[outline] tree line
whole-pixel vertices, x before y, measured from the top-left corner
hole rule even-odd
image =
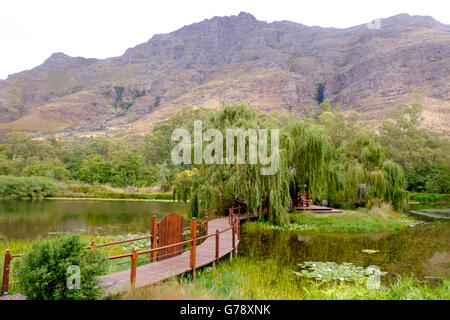
[[[121,138],[99,137],[83,140],[65,140],[52,137],[40,139],[21,132],[12,132],[0,137],[0,175],[33,177],[40,176],[63,182],[78,181],[90,184],[108,184],[115,187],[134,187],[159,186],[164,190],[169,190],[186,176],[183,172],[195,168],[189,165],[175,166],[170,162],[170,153],[173,146],[171,135],[175,128],[188,128],[192,133],[194,120],[202,120],[205,128],[212,127],[222,129],[234,127],[251,128],[282,128],[286,166],[296,166],[294,183],[298,187],[306,184],[312,193],[327,199],[332,199],[341,206],[364,197],[364,193],[371,192],[374,197],[386,193],[387,171],[398,188],[415,192],[450,193],[449,140],[421,127],[421,108],[417,105],[401,105],[393,111],[392,120],[384,121],[377,130],[366,128],[357,113],[344,114],[338,106],[332,106],[329,100],[324,99],[317,111],[307,107],[303,120],[287,115],[265,114],[243,105],[224,106],[221,110],[186,107],[157,126],[142,138]],[[231,168],[238,171],[253,170],[251,166]],[[254,190],[255,199],[261,195],[262,190]],[[229,180],[237,184],[242,183],[237,176],[236,181]],[[272,188],[276,186],[269,184],[263,188]],[[281,198],[272,200],[282,203]]]

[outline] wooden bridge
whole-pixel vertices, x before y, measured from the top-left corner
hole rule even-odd
[[[240,238],[240,220],[258,216],[246,214],[246,207],[241,206],[228,208],[221,206],[205,209],[205,219],[199,223],[193,217],[189,227],[183,227],[183,217],[175,214],[166,216],[158,223],[156,217],[152,217],[151,231],[149,236],[105,244],[97,245],[93,242],[85,249],[94,250],[98,248],[147,239],[151,240],[150,249],[139,251],[134,250],[130,253],[107,257],[111,260],[130,258],[130,269],[123,271],[106,275],[101,277],[102,285],[105,289],[106,297],[115,294],[128,290],[153,284],[174,276],[189,273],[194,279],[196,269],[210,264],[215,266],[221,258],[227,255],[232,259],[232,255],[237,252],[237,248]],[[11,260],[22,255],[11,255],[8,249],[5,259],[2,293],[8,293],[9,272]],[[148,256],[149,263],[141,266],[137,266],[138,257],[142,255]],[[218,210],[218,218],[211,220],[213,210]],[[228,210],[228,216],[222,216],[222,209]],[[187,232],[189,239],[183,239]]]

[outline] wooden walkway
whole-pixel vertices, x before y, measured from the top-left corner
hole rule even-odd
[[[192,270],[190,267],[190,252],[186,251],[180,255],[167,259],[147,264],[136,268],[136,273],[135,288],[146,286],[150,284],[156,283],[174,276],[183,274]],[[126,291],[130,288],[130,269],[116,273],[107,275],[102,277],[102,285],[105,287],[107,296]],[[204,242],[196,246],[196,255],[195,266],[198,268],[215,262],[216,258],[216,240],[214,236],[206,238]],[[219,234],[219,258],[232,253],[233,247],[233,234],[232,229]],[[221,231],[230,227],[228,216],[209,221],[208,231],[208,235],[214,234],[217,230]],[[238,236],[235,233],[235,247],[239,243]],[[246,216],[241,216],[241,220],[247,218]]]

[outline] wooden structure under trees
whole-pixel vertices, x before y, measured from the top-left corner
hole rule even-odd
[[[291,199],[292,201],[292,210],[295,210],[297,212],[308,212],[328,214],[333,213],[342,213],[342,211],[330,207],[313,205],[312,203],[312,199],[309,193],[305,191],[306,192],[298,192],[296,197]]]

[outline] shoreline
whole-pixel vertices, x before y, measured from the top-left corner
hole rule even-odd
[[[132,201],[153,202],[179,202],[175,200],[161,199],[133,199],[113,198],[108,198],[88,197],[85,198],[81,197],[47,197],[42,200],[63,200],[78,201],[82,200],[101,201]]]

